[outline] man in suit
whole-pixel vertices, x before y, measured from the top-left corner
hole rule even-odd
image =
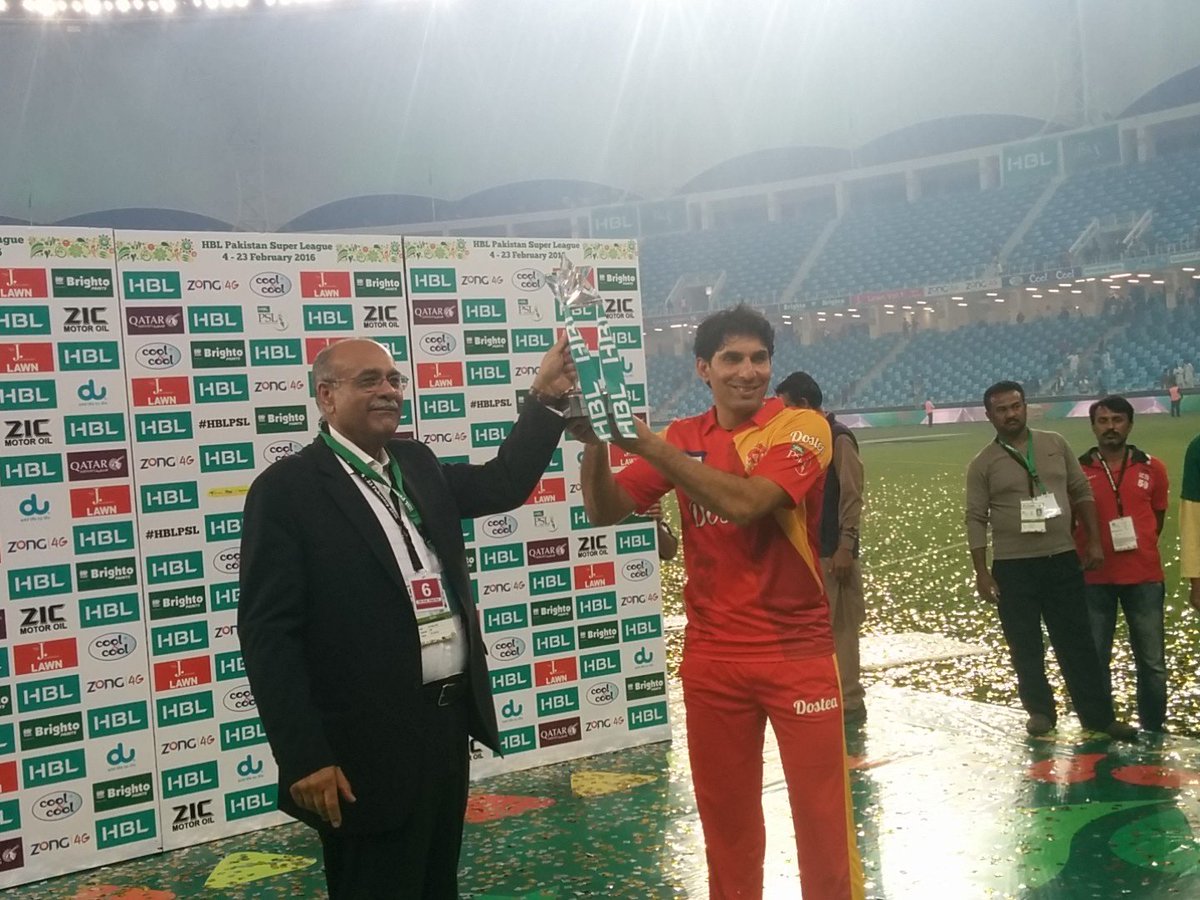
[[[322,417],[321,433],[310,446],[270,466],[253,483],[245,504],[238,625],[246,670],[279,771],[279,809],[318,829],[324,853],[327,883],[332,898],[456,898],[458,861],[468,789],[468,735],[497,750],[499,741],[481,635],[472,601],[460,519],[494,514],[517,507],[529,497],[559,441],[564,420],[555,408],[575,376],[564,338],[544,356],[519,418],[494,459],[483,465],[442,464],[424,443],[396,439],[405,381],[387,350],[372,340],[346,340],[323,350],[313,363],[313,381]]]

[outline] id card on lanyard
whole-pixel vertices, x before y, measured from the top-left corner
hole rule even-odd
[[[441,576],[426,570],[399,509],[402,508],[423,541],[420,531],[422,519],[418,510],[403,490],[401,473],[395,459],[388,454],[389,468],[392,478],[390,482],[325,431],[320,434],[335,454],[345,461],[386,508],[398,527],[404,540],[413,574],[403,573],[416,620],[421,645],[426,646],[453,639],[458,632],[458,625],[450,604],[449,593]]]
[[[1028,476],[1030,497],[1021,501],[1020,510],[1021,533],[1045,533],[1047,520],[1061,516],[1062,510],[1055,495],[1046,489],[1038,476],[1034,454],[1033,432],[1028,431],[1026,452],[1024,457],[1013,447],[997,437],[997,441],[1006,452],[1019,464],[1024,468]]]
[[[1119,473],[1115,480],[1105,459],[1097,452],[1097,456],[1116,499],[1118,517],[1108,523],[1114,551],[1119,552],[1137,550],[1137,538],[1132,517],[1124,514],[1123,505],[1120,489],[1126,470],[1129,458],[1129,450],[1127,446]]]

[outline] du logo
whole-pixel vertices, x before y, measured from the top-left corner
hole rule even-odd
[[[99,401],[106,398],[108,391],[106,387],[98,387],[93,379],[89,379],[78,388],[77,393],[80,400],[87,401]]]
[[[260,774],[263,769],[263,762],[260,760],[255,760],[249,753],[245,758],[237,763],[236,768],[237,774],[242,777],[248,777]]]
[[[510,719],[519,717],[523,712],[523,704],[517,704],[514,700],[510,699],[501,709],[502,714],[505,719]]]
[[[50,501],[45,501],[39,502],[37,495],[35,493],[20,502],[18,508],[21,514],[26,517],[41,516],[47,515],[50,509]]]
[[[654,661],[654,654],[651,650],[650,652],[644,644],[635,653],[633,658],[636,665],[648,665]]]
[[[128,764],[132,762],[136,755],[136,750],[131,748],[126,752],[123,742],[119,742],[116,746],[107,753],[106,760],[110,766],[116,766]]]

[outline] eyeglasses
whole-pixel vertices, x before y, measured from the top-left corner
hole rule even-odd
[[[385,382],[394,389],[401,390],[409,384],[409,379],[407,375],[397,372],[393,372],[385,375],[377,372],[366,372],[353,378],[333,379],[325,380],[326,384],[335,384],[349,382],[359,391],[367,392],[379,389]]]

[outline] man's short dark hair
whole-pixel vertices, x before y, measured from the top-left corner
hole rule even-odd
[[[811,375],[801,370],[790,374],[775,387],[776,394],[784,398],[786,402],[793,403],[797,401],[804,401],[811,409],[818,409],[822,406],[823,394],[819,385]]]
[[[1014,381],[1000,381],[987,388],[983,396],[983,400],[985,411],[991,412],[991,400],[994,395],[1016,391],[1015,392],[1019,393],[1023,403],[1025,399],[1025,393],[1021,384]]]
[[[1121,395],[1109,395],[1093,403],[1089,408],[1089,415],[1091,423],[1095,423],[1098,408],[1103,408],[1111,412],[1124,415],[1131,424],[1134,418],[1134,409],[1131,403]]]
[[[693,349],[695,357],[710,362],[725,341],[732,337],[743,337],[758,338],[764,345],[771,357],[774,352],[774,329],[760,312],[743,304],[711,314],[702,321],[696,330]]]

